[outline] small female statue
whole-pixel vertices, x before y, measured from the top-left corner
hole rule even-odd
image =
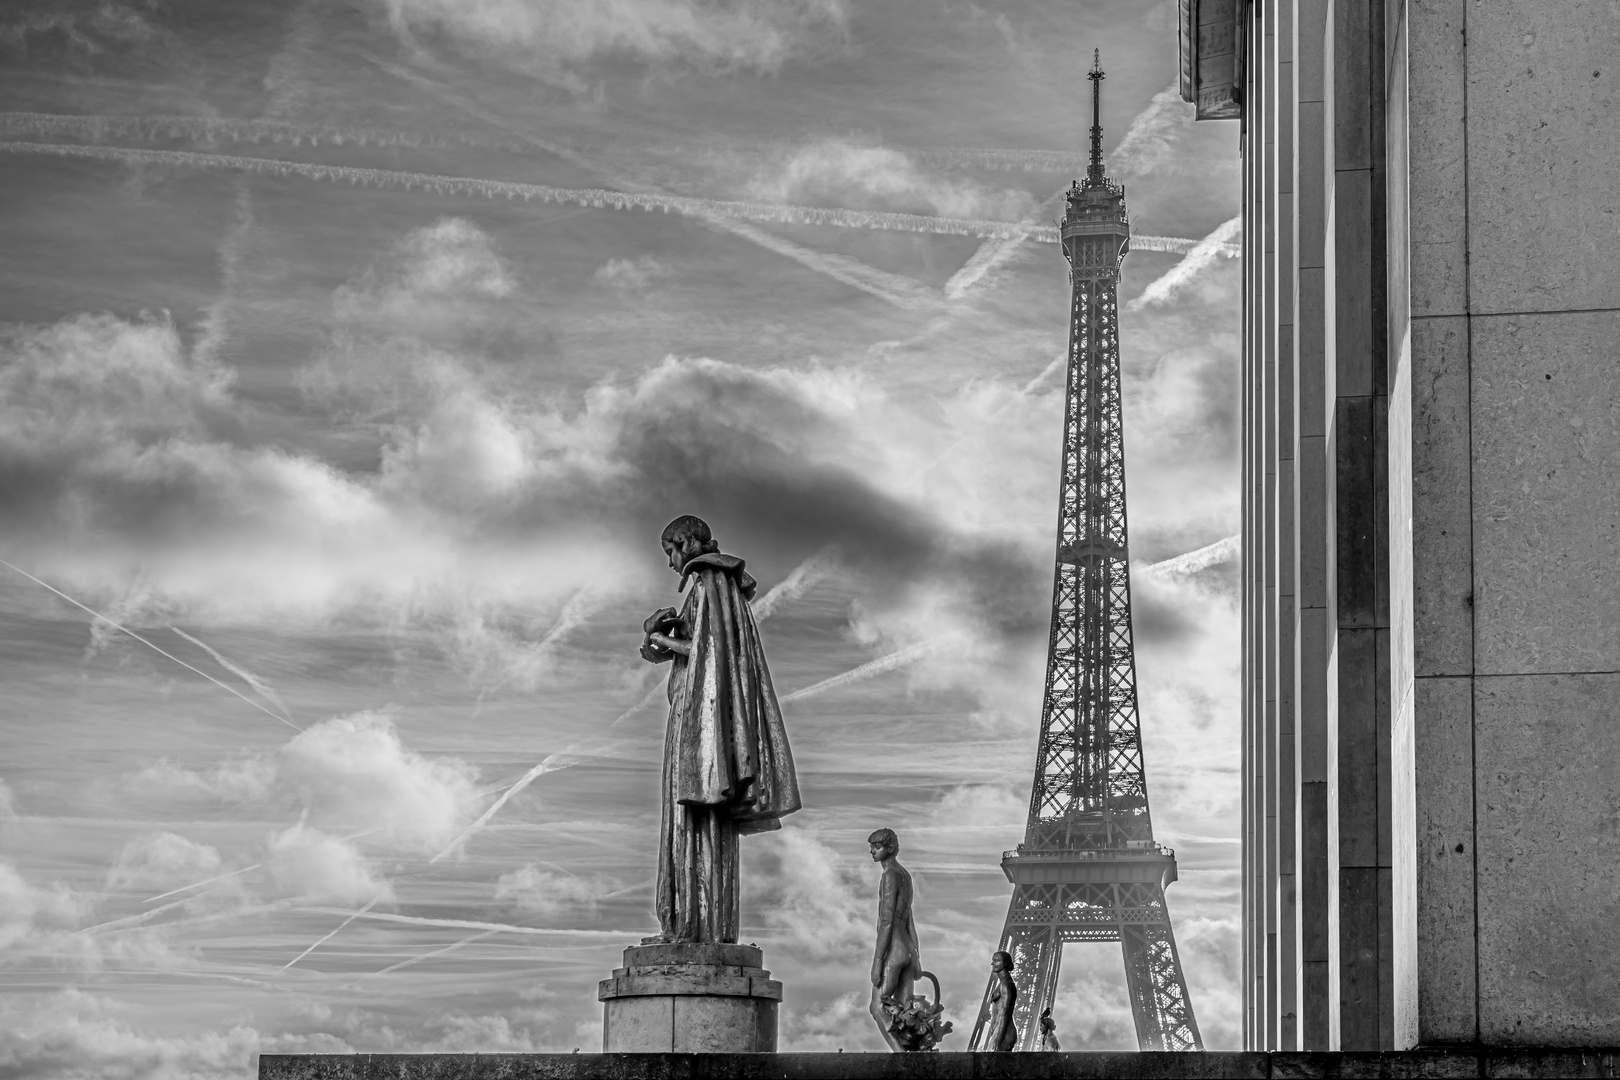
[[[989,1025],[984,1044],[989,1051],[1009,1052],[1017,1049],[1019,1034],[1013,1019],[1019,993],[1011,976],[1015,966],[1012,956],[1003,950],[993,953],[991,964],[991,985],[989,993],[990,1009]]]
[[[1055,1021],[1051,1015],[1051,1009],[1048,1005],[1043,1011],[1039,1019],[1040,1033],[1040,1046],[1043,1051],[1057,1052],[1061,1050],[1061,1046],[1055,1030]]]

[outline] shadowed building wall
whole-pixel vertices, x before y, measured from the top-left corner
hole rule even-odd
[[[1182,0],[1182,93],[1209,120],[1238,116],[1244,157],[1244,973],[1247,1044],[1258,1049],[1369,1049],[1457,1043],[1587,1046],[1620,1041],[1620,525],[1620,192],[1620,10],[1601,0]]]

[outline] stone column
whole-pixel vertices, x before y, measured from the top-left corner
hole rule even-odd
[[[690,943],[635,946],[625,949],[624,966],[600,983],[598,999],[604,1003],[603,1052],[610,1053],[774,1053],[777,1048],[777,1010],[783,987],[762,967],[763,951],[752,945]]]

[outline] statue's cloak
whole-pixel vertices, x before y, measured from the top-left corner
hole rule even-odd
[[[693,556],[682,569],[682,586],[691,581],[681,614],[684,635],[691,643],[690,656],[675,656],[669,682],[670,713],[666,749],[666,781],[672,802],[690,807],[724,808],[740,834],[780,828],[779,819],[800,809],[801,800],[787,734],[750,605],[756,586],[740,558],[718,553]]]

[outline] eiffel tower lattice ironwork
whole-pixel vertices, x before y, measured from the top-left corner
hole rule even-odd
[[[1123,186],[1107,179],[1101,152],[1100,55],[1092,69],[1093,115],[1089,172],[1068,191],[1061,236],[1072,285],[1056,568],[1043,715],[1024,843],[1003,855],[1002,868],[1014,888],[999,948],[1013,956],[1018,997],[1014,1017],[1023,1051],[1035,1048],[1040,1011],[1053,1004],[1064,943],[1119,940],[1140,1050],[1201,1050],[1202,1045],[1176,949],[1164,888],[1177,879],[1175,852],[1154,842],[1141,747],[1130,601],[1116,287],[1130,238]],[[969,1048],[985,1049],[989,989]]]

